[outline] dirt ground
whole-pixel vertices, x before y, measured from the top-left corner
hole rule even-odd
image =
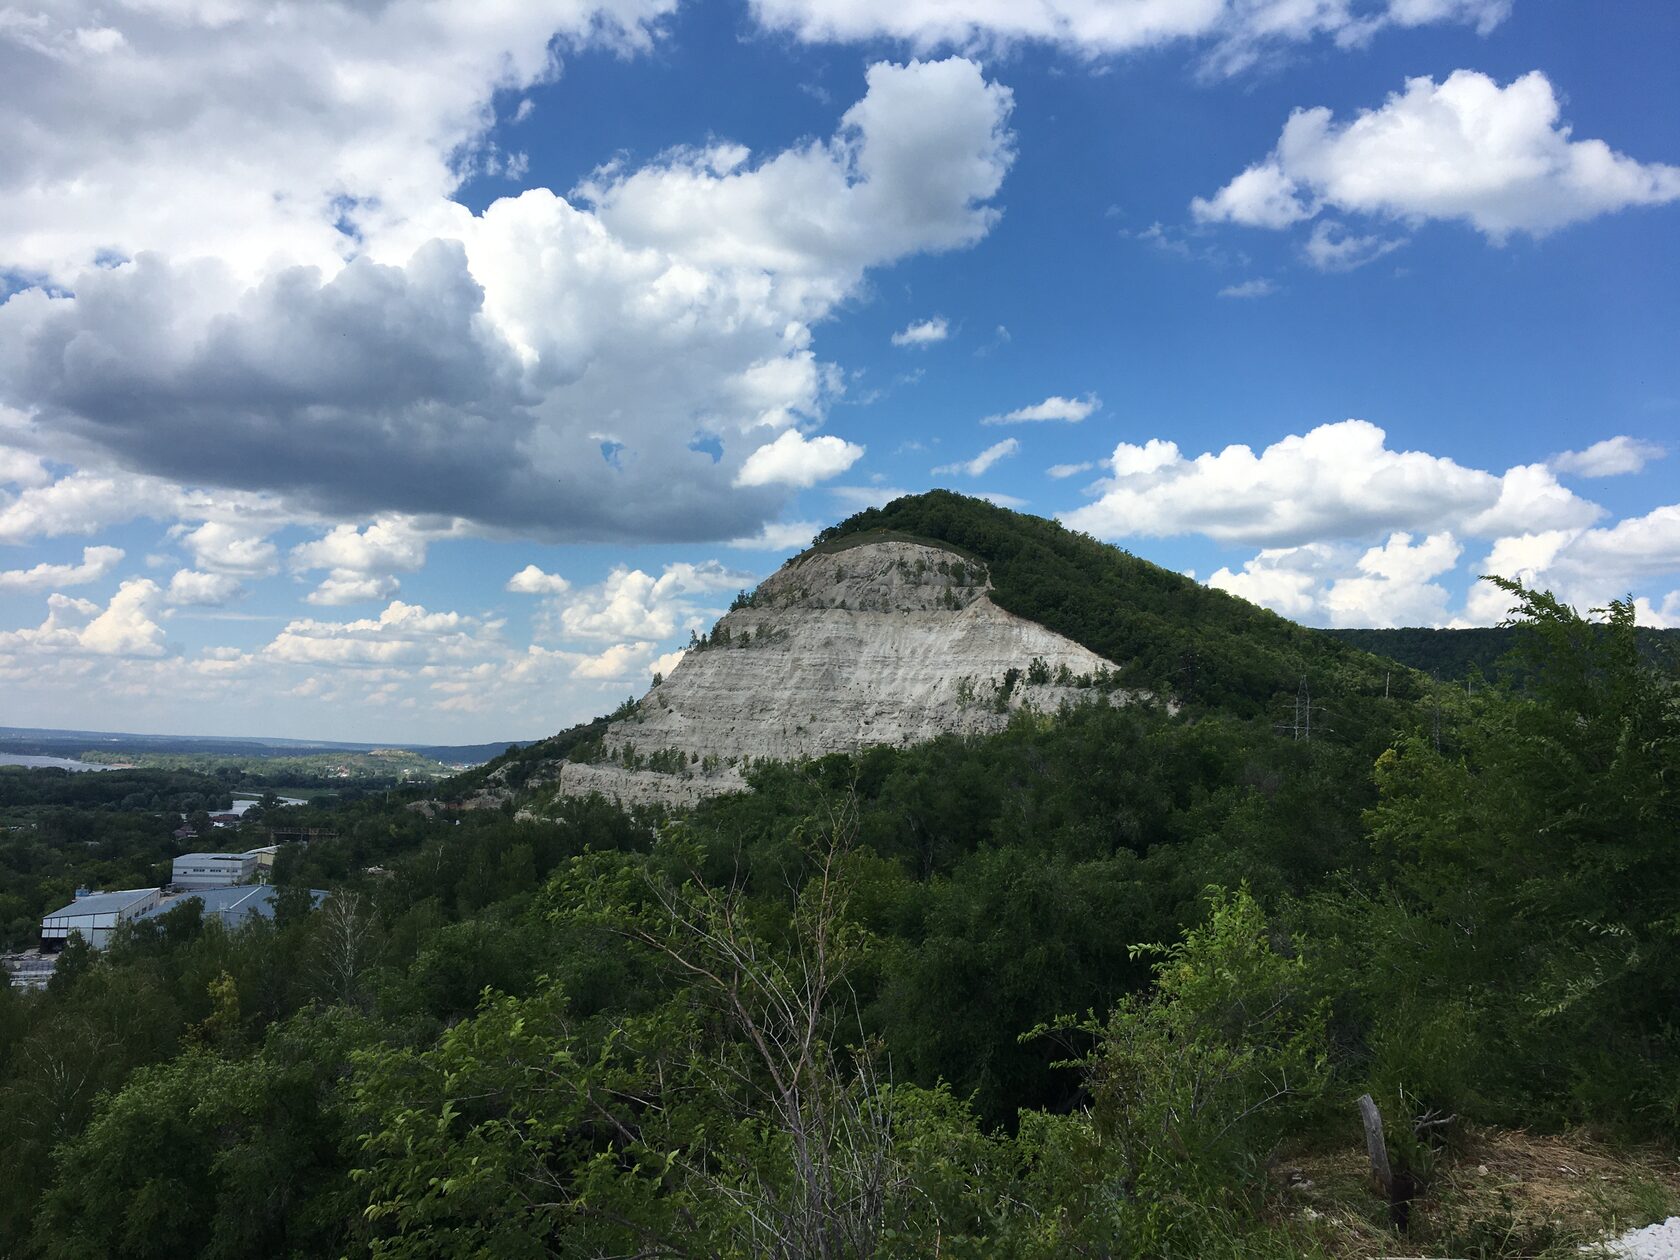
[[[1389,1227],[1386,1203],[1376,1194],[1363,1144],[1281,1159],[1274,1168],[1275,1212],[1331,1255],[1356,1260],[1380,1257],[1446,1257],[1474,1259],[1579,1256],[1606,1238],[1680,1213],[1680,1160],[1673,1151],[1607,1145],[1584,1134],[1540,1135],[1519,1130],[1473,1129],[1457,1135],[1450,1150],[1443,1152],[1413,1204],[1411,1223],[1404,1235]]]

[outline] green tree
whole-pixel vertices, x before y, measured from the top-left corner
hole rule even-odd
[[[1423,918],[1454,929],[1367,940],[1359,949],[1407,969],[1506,997],[1485,1006],[1479,1034],[1500,1051],[1485,1058],[1494,1075],[1480,1081],[1483,1093],[1575,1118],[1611,1114],[1680,1126],[1680,1047],[1672,1015],[1680,1003],[1680,714],[1673,685],[1639,656],[1631,603],[1613,602],[1601,622],[1584,618],[1549,595],[1502,582],[1518,603],[1524,690],[1490,690],[1459,705],[1438,748],[1434,737],[1405,739],[1377,762],[1380,801],[1368,815],[1373,841],[1389,857],[1399,896]],[[1386,1001],[1379,987],[1365,998],[1373,1009]]]
[[[55,1152],[56,1178],[42,1200],[34,1244],[48,1260],[95,1255],[124,1260],[190,1255],[222,1260],[258,1255],[341,1255],[359,1249],[360,1205],[348,1177],[349,1135],[346,1087],[351,1052],[371,1038],[371,1027],[339,1011],[321,1016],[301,1016],[273,1030],[258,1055],[241,1061],[192,1045],[171,1061],[142,1068],[102,1103],[86,1129]]]

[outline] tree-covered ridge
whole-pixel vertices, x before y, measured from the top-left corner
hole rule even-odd
[[[1419,683],[1388,664],[1251,604],[1049,521],[941,489],[865,510],[817,535],[818,549],[883,530],[956,548],[985,562],[991,575],[994,601],[1008,611],[1037,622],[1122,665],[1124,684],[1170,695],[1198,708],[1219,708],[1240,714],[1280,716],[1306,679],[1308,692],[1333,700],[1348,725],[1365,726],[1370,719],[1361,712],[1372,697],[1415,697]]]
[[[1391,659],[1444,680],[1462,680],[1476,674],[1492,680],[1511,667],[1511,655],[1520,645],[1521,632],[1515,627],[1504,627],[1363,629],[1347,628],[1320,631],[1355,648]],[[1680,629],[1645,627],[1635,628],[1635,642],[1641,655],[1649,664],[1672,673],[1680,673]]]

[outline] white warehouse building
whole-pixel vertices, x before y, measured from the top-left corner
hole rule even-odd
[[[55,952],[63,948],[71,933],[79,933],[94,949],[104,949],[118,923],[134,919],[162,901],[162,891],[157,888],[93,893],[80,890],[74,903],[44,915],[41,926],[41,948],[43,952]]]
[[[258,870],[259,854],[254,851],[245,853],[192,853],[180,855],[173,860],[171,883],[177,889],[203,889],[225,887],[247,883],[253,880]]]

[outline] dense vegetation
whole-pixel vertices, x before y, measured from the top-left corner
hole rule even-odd
[[[1063,527],[1058,522],[1014,512],[947,491],[934,491],[861,512],[817,536],[819,549],[867,540],[885,532],[955,548],[984,562],[991,577],[994,601],[1008,611],[1037,622],[1123,665],[1123,683],[1174,697],[1194,709],[1288,719],[1304,680],[1309,695],[1336,694],[1342,724],[1364,728],[1381,720],[1369,701],[1387,696],[1412,699],[1421,694],[1421,681],[1383,661],[1247,602]]]
[[[1197,654],[1196,700],[1175,717],[1160,704],[1021,715],[1003,734],[754,770],[753,790],[675,818],[531,792],[497,810],[423,812],[369,798],[330,811],[337,837],[283,854],[279,919],[230,934],[181,910],[97,956],[73,949],[46,994],[0,994],[0,1253],[22,1256],[1274,1256],[1336,1253],[1334,1221],[1275,1211],[1280,1156],[1359,1140],[1352,1100],[1368,1091],[1382,1108],[1397,1186],[1395,1222],[1478,1125],[1574,1126],[1673,1144],[1680,1135],[1680,715],[1674,681],[1641,657],[1629,607],[1590,623],[1544,596],[1522,592],[1522,687],[1434,688],[1413,676],[1383,695],[1381,663],[1215,600],[1206,604],[1137,568],[1161,592],[1114,641],[1156,619],[1176,637],[1146,670]],[[1133,560],[1104,578],[1082,540],[1050,528],[1015,546],[979,533],[958,542],[989,564],[1001,600],[1038,598],[1055,615],[1062,583],[1093,575],[1117,604]],[[1570,1255],[1577,1239],[1515,1229],[1458,1233],[1421,1212],[1398,1251],[1481,1256]],[[1303,669],[1342,719],[1299,732],[1271,711]],[[1253,637],[1258,666],[1227,660],[1225,634]],[[500,763],[528,777],[540,762],[524,749]],[[547,747],[558,756],[593,737],[584,729]],[[937,538],[934,515],[894,527]],[[1384,1229],[1392,1207],[1369,1197],[1368,1213]],[[313,912],[299,889],[336,892]]]
[[[1359,649],[1388,658],[1443,680],[1495,677],[1511,668],[1510,654],[1519,646],[1519,633],[1514,627],[1478,627],[1455,629],[1410,628],[1384,629],[1334,629],[1321,632]],[[1636,627],[1635,640],[1642,657],[1657,668],[1680,674],[1680,629]]]

